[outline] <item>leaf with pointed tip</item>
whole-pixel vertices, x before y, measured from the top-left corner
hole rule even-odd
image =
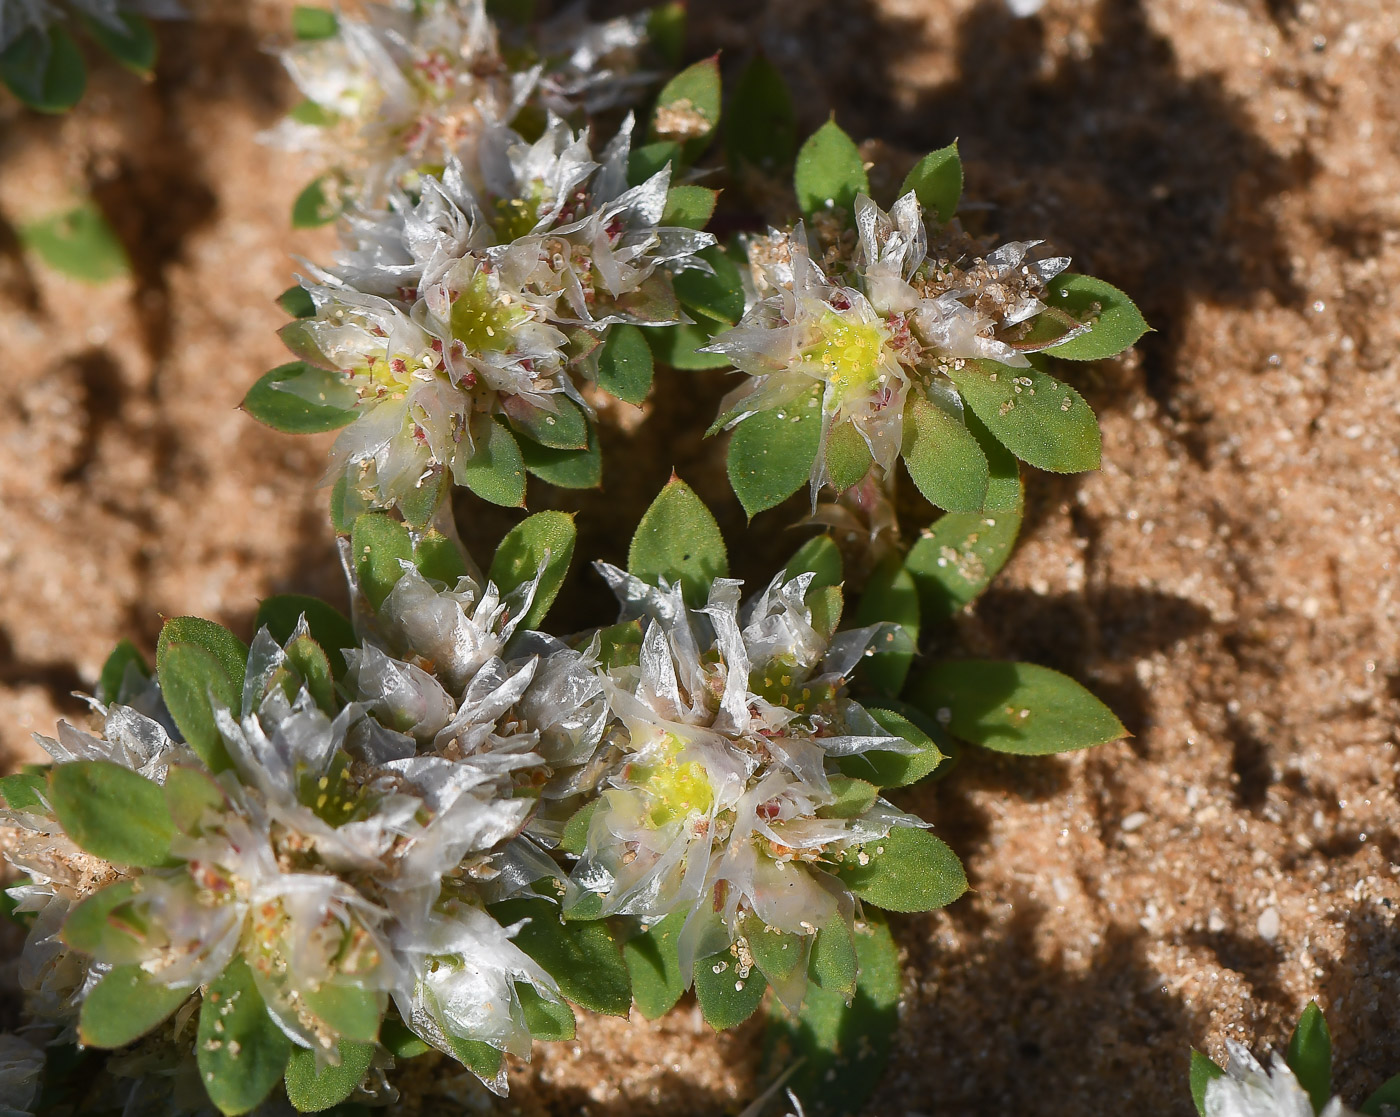
[[[333,718],[339,709],[335,693],[334,675],[327,653],[315,640],[308,636],[303,636],[292,642],[286,648],[288,664],[300,677],[302,684],[321,710]]]
[[[717,55],[692,64],[667,82],[658,95],[656,108],[651,121],[650,136],[653,141],[680,142],[689,160],[701,152],[720,119],[721,113],[721,81]]]
[[[929,911],[948,905],[967,891],[967,880],[960,860],[947,844],[921,828],[896,825],[885,838],[872,840],[847,851],[845,861],[836,871],[841,880],[863,901],[888,911],[903,912]]]
[[[1206,1117],[1205,1097],[1207,1087],[1211,1081],[1224,1077],[1225,1071],[1201,1052],[1193,1048],[1191,1051],[1189,1076],[1190,1090],[1199,1117]]]
[[[793,162],[797,146],[797,118],[792,96],[780,71],[760,54],[745,69],[736,83],[726,125],[727,152],[731,170],[738,171],[747,163],[771,174]]]
[[[1042,755],[1077,750],[1121,739],[1129,735],[1117,717],[1080,683],[1054,670],[1033,664],[983,660],[957,660],[933,664],[917,678],[910,688],[909,700],[948,728],[955,737],[996,751],[1025,755]]]
[[[48,775],[53,765],[39,766],[27,766],[25,771],[0,778],[0,804],[11,810],[35,813],[47,813],[43,801],[48,796]]]
[[[341,1040],[338,1045],[339,1063],[335,1066],[326,1066],[318,1072],[316,1067],[317,1053],[305,1048],[294,1048],[288,1060],[283,1079],[288,1099],[298,1112],[320,1112],[338,1105],[350,1097],[368,1072],[374,1056],[375,1044]]]
[[[433,468],[426,477],[421,477],[410,492],[399,497],[398,508],[406,523],[416,531],[422,531],[434,518],[451,489],[447,472],[440,468]]]
[[[694,989],[705,1021],[717,1032],[733,1028],[747,1020],[759,1008],[767,983],[762,972],[756,967],[750,969],[747,975],[740,976],[738,954],[732,949],[695,959],[694,968]]]
[[[836,424],[829,430],[826,448],[826,466],[829,483],[839,492],[844,492],[864,479],[873,464],[873,459],[869,447],[855,425],[847,420]]]
[[[391,1015],[382,1022],[380,1032],[380,1043],[397,1058],[413,1058],[428,1052],[433,1048],[407,1028],[397,1016]]]
[[[508,397],[505,406],[506,421],[518,435],[548,448],[581,450],[587,446],[590,421],[578,405],[561,393],[556,393],[552,401],[555,407],[553,411],[527,403],[517,397]]]
[[[663,213],[659,223],[661,227],[683,227],[698,230],[704,229],[714,212],[719,191],[699,185],[683,185],[669,187]]]
[[[820,588],[840,585],[844,579],[843,561],[839,549],[829,535],[823,533],[805,541],[785,567],[784,580],[791,580],[806,572],[811,572],[816,575],[808,589],[809,594]]]
[[[673,326],[651,328],[645,331],[646,336],[656,360],[667,367],[685,371],[699,371],[731,367],[730,358],[720,354],[701,352],[700,348],[711,343],[712,336],[706,327],[696,324],[682,324]],[[710,327],[714,328],[719,325],[711,320]]]
[[[1316,1112],[1320,1113],[1332,1097],[1332,1049],[1330,1033],[1324,1017],[1316,1002],[1310,1002],[1304,1010],[1290,1039],[1286,1055],[1286,1063],[1293,1072],[1298,1082],[1307,1091]]]
[[[335,181],[335,175],[325,174],[315,179],[304,188],[293,202],[291,224],[294,229],[308,229],[323,226],[336,220],[343,208],[337,197],[327,193],[327,184]]]
[[[521,920],[529,920],[515,935],[514,942],[553,976],[565,997],[595,1012],[626,1017],[632,1001],[630,978],[612,929],[603,921],[561,921],[559,907],[545,900],[514,899],[490,906],[492,915],[505,927]]]
[[[952,512],[978,512],[984,507],[989,483],[989,468],[987,458],[977,440],[962,421],[916,391],[911,393],[904,414],[903,457],[910,475],[922,494],[936,506]]]
[[[434,529],[421,533],[414,544],[413,562],[424,577],[442,583],[450,588],[455,586],[459,578],[468,575],[470,571],[460,543],[456,540]]]
[[[377,612],[405,571],[403,563],[413,561],[414,556],[412,539],[406,526],[382,512],[369,512],[355,519],[351,535],[351,555],[359,588]]]
[[[879,789],[873,784],[860,779],[847,776],[833,775],[829,779],[832,791],[836,798],[835,802],[819,807],[816,815],[823,818],[855,818],[865,813],[873,804],[878,796]]]
[[[320,433],[345,427],[357,417],[355,391],[337,375],[302,361],[286,363],[267,372],[249,389],[240,406],[258,422],[284,433]]]
[[[350,621],[338,610],[317,598],[294,594],[271,596],[260,603],[255,621],[255,629],[267,627],[272,637],[281,645],[285,645],[291,638],[301,617],[305,616],[310,634],[325,652],[336,678],[342,676],[346,669],[342,649],[357,648],[359,644]]]
[[[940,222],[947,223],[956,212],[963,186],[963,171],[956,141],[949,145],[928,154],[910,170],[899,191],[901,197],[913,189],[924,211],[935,215]]]
[[[1068,315],[1076,321],[1093,323],[1090,331],[1044,351],[1060,359],[1085,361],[1109,358],[1127,350],[1148,332],[1149,328],[1138,308],[1126,294],[1114,286],[1092,277],[1070,273],[1063,273],[1049,282],[1043,301],[1053,309]],[[1051,316],[1042,314],[1035,323],[1027,340],[1038,340],[1042,329],[1053,332],[1047,336],[1055,336],[1065,328]]]
[[[176,640],[163,643],[157,653],[157,673],[163,700],[184,739],[212,771],[221,772],[230,767],[231,762],[214,718],[214,706],[236,711],[241,709],[242,681],[231,678],[218,657],[205,647],[194,643]]]
[[[655,586],[663,576],[671,583],[681,585],[686,599],[694,607],[703,607],[713,581],[728,574],[728,556],[718,525],[710,511],[688,485],[674,476],[643,515],[629,546],[628,571]]]
[[[244,1114],[258,1106],[283,1077],[293,1049],[292,1040],[271,1020],[247,962],[238,955],[206,989],[199,1016],[195,1056],[203,1083],[211,1101],[225,1114]]]
[[[160,983],[137,964],[119,965],[108,972],[87,995],[80,1008],[78,1028],[81,1043],[98,1048],[119,1048],[131,1043],[159,1025],[187,1000],[194,990],[188,988],[173,989]]]
[[[818,394],[812,394],[780,409],[759,411],[739,423],[732,434],[727,457],[727,470],[732,487],[750,519],[759,512],[774,507],[799,490],[809,478],[821,442],[822,416]]]
[[[571,515],[558,511],[545,511],[527,518],[510,531],[497,549],[490,570],[489,578],[505,594],[541,574],[531,606],[520,623],[523,629],[537,629],[557,597],[572,560],[577,532]]]
[[[91,284],[100,284],[127,274],[131,268],[125,248],[99,208],[90,200],[64,212],[23,225],[18,231],[19,241],[47,265],[63,275]]]
[[[667,140],[643,145],[632,148],[629,156],[628,175],[629,186],[639,186],[669,164],[675,168],[679,161],[681,149],[679,144]]]
[[[523,507],[526,485],[525,463],[520,445],[504,423],[486,420],[477,429],[476,453],[456,466],[456,481],[488,502],[507,507]],[[541,446],[541,450],[555,449]]]
[[[919,724],[909,715],[915,711],[869,707],[866,712],[886,731],[918,747],[919,751],[913,754],[898,753],[887,750],[873,750],[841,758],[838,763],[842,773],[866,780],[882,788],[907,786],[930,774],[952,753],[953,747],[945,732],[934,723]]]
[[[561,851],[578,856],[585,851],[589,827],[594,813],[600,800],[595,799],[587,803],[573,814],[566,823],[560,838],[558,847]]]
[[[601,455],[596,428],[590,425],[588,447],[577,450],[564,450],[549,448],[527,441],[519,444],[523,463],[529,473],[552,485],[567,489],[585,489],[596,488],[601,484],[602,472]]]
[[[637,327],[627,324],[618,324],[610,328],[607,339],[598,355],[598,385],[617,398],[634,405],[642,404],[650,391],[654,376],[654,363],[650,347],[643,332]]]
[[[305,319],[314,317],[316,313],[315,305],[310,292],[298,284],[286,289],[276,300],[279,306],[288,314],[297,319]]]
[[[1084,399],[1071,387],[1035,368],[1013,369],[988,360],[971,360],[947,371],[966,403],[1001,443],[1028,464],[1049,472],[1072,473],[1098,468],[1101,458],[1101,438],[1096,417]]]
[[[630,976],[633,993],[638,1009],[647,1020],[655,1020],[669,1012],[685,991],[678,951],[679,936],[689,912],[677,911],[624,943],[623,954]]]
[[[160,786],[136,772],[110,761],[96,760],[56,764],[49,773],[48,799],[67,836],[89,854],[118,864],[145,867],[159,866],[169,858],[174,826]]]
[[[832,119],[825,124],[804,143],[797,156],[794,183],[799,205],[805,215],[811,215],[834,205],[849,212],[853,210],[856,195],[869,193],[869,182],[863,159],[855,143]]]
[[[139,926],[131,920],[121,918],[122,910],[134,898],[136,886],[134,880],[124,879],[100,889],[73,907],[63,922],[60,939],[72,948],[108,964],[127,965],[141,962],[151,951]]]
[[[900,625],[907,639],[890,632],[873,650],[874,654],[862,660],[857,671],[860,680],[891,696],[898,694],[903,686],[912,662],[920,631],[919,590],[898,553],[891,553],[878,563],[867,580],[856,611],[855,625],[861,627],[887,622]]]
[[[535,1040],[550,1042],[567,1041],[576,1037],[576,1018],[570,1006],[562,1001],[545,999],[529,984],[516,982],[516,990],[528,1029]]]
[[[961,608],[981,595],[1010,556],[1023,519],[1019,511],[989,514],[946,514],[923,532],[906,557],[905,564],[916,585],[920,600],[921,622],[927,632],[928,626],[949,621]]]
[[[119,700],[129,671],[133,671],[137,676],[147,679],[151,678],[151,672],[138,648],[128,639],[122,639],[110,654],[102,667],[97,688],[97,699],[104,704],[111,704]]]

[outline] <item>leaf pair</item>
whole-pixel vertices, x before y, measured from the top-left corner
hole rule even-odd
[[[73,37],[63,25],[57,24],[45,29],[31,27],[15,39],[0,56],[0,80],[16,98],[32,109],[48,113],[61,113],[72,109],[80,100],[86,88],[87,72],[82,53]],[[79,13],[79,19],[88,36],[124,67],[142,77],[149,77],[156,63],[157,45],[153,28],[143,17],[129,12],[114,12],[110,23]]]

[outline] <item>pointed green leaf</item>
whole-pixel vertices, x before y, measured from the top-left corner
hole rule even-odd
[[[503,1060],[503,1053],[498,1049],[484,1042],[464,1039],[448,1035],[449,1042],[457,1059],[477,1076],[485,1082],[493,1081],[499,1074]]]
[[[139,925],[129,919],[121,918],[123,908],[130,904],[135,894],[135,881],[121,880],[90,895],[71,910],[63,923],[60,938],[67,945],[102,962],[126,965],[141,962],[151,951]]]
[[[1054,310],[1066,314],[1075,321],[1093,323],[1089,332],[1046,350],[1049,355],[1068,360],[1096,360],[1115,356],[1135,344],[1149,329],[1138,308],[1125,293],[1113,286],[1095,278],[1071,273],[1062,273],[1050,282],[1043,301]],[[1049,320],[1054,316],[1042,314],[1037,320],[1029,339],[1035,340],[1041,327],[1063,333],[1063,324]]]
[[[583,853],[586,847],[589,827],[594,813],[600,800],[595,799],[587,803],[576,811],[566,823],[560,839],[558,847],[561,851],[577,856]]]
[[[897,695],[902,688],[912,662],[920,631],[919,593],[915,582],[898,553],[891,553],[878,563],[868,579],[856,611],[855,626],[860,627],[886,622],[900,625],[906,638],[890,633],[872,650],[876,653],[860,662],[858,674],[862,681],[889,695]]]
[[[572,1009],[565,1002],[546,999],[529,984],[517,982],[516,989],[528,1029],[535,1040],[550,1042],[573,1040],[576,1033],[576,1020]]]
[[[733,1028],[747,1020],[758,1008],[767,984],[762,972],[755,966],[745,975],[741,975],[738,953],[732,948],[703,958],[696,958],[694,966],[694,988],[704,1019],[717,1032]]]
[[[706,319],[725,325],[731,325],[738,322],[745,310],[745,296],[742,279],[738,267],[728,254],[719,246],[713,246],[697,253],[698,258],[708,263],[714,271],[711,275],[697,269],[688,269],[675,275],[673,283],[677,299],[688,309]]]
[[[840,585],[844,578],[843,562],[840,550],[828,534],[820,534],[802,544],[787,564],[784,575],[785,580],[791,580],[806,572],[812,572],[816,575],[809,587],[808,594],[820,588]]]
[[[225,1114],[244,1114],[259,1105],[283,1077],[293,1049],[292,1040],[271,1020],[247,962],[238,955],[206,990],[199,1015],[196,1055],[200,1076],[211,1101]]]
[[[0,803],[12,810],[39,813],[47,813],[43,803],[48,794],[48,775],[52,765],[31,767],[25,771],[0,778]]]
[[[664,212],[659,223],[661,227],[684,227],[699,230],[704,229],[713,214],[719,194],[718,190],[696,185],[681,185],[669,187]]]
[[[799,206],[804,214],[809,215],[833,206],[852,211],[857,194],[869,194],[869,183],[863,160],[855,142],[831,119],[804,143],[797,156],[794,182]]]
[[[527,441],[519,444],[523,463],[529,473],[552,485],[567,489],[585,489],[596,488],[601,484],[602,472],[601,455],[596,428],[590,425],[588,447],[580,450],[562,450],[549,448]]]
[[[50,771],[48,798],[66,834],[80,847],[94,856],[123,865],[149,867],[162,864],[169,856],[174,826],[160,786],[131,770],[108,760],[57,763]]]
[[[137,964],[116,966],[105,975],[83,1000],[79,1016],[78,1032],[82,1043],[97,1048],[119,1048],[131,1043],[159,1025],[187,1000],[194,990],[188,988],[173,989],[161,984]]]
[[[691,158],[702,149],[705,142],[721,118],[721,81],[717,55],[692,64],[674,77],[661,89],[652,118],[650,132],[652,141],[668,141],[682,144]]]
[[[767,927],[759,917],[751,915],[742,919],[741,929],[754,963],[767,982],[777,989],[787,986],[800,973],[805,972],[809,961],[811,944],[804,935],[781,932]]]
[[[267,627],[272,637],[281,645],[285,645],[291,638],[301,617],[305,616],[310,633],[326,654],[337,678],[345,673],[345,665],[342,649],[356,648],[359,644],[350,621],[336,608],[316,598],[304,595],[288,594],[270,597],[260,603],[255,621],[255,629]]]
[[[279,306],[287,313],[297,319],[307,319],[315,316],[316,311],[314,302],[309,291],[299,284],[286,289],[276,300]]]
[[[545,511],[527,518],[510,531],[497,549],[489,573],[490,578],[505,595],[541,574],[533,601],[521,624],[524,629],[537,629],[559,593],[572,559],[577,534],[572,516],[558,511]]]
[[[163,700],[184,739],[213,772],[221,772],[232,765],[212,713],[215,705],[237,712],[241,710],[242,682],[230,677],[219,657],[202,645],[177,640],[166,642],[157,651],[157,672]]]
[[[598,354],[598,383],[601,388],[621,400],[636,405],[644,402],[651,388],[654,375],[653,357],[645,336],[639,328],[628,324],[618,324],[609,329],[607,339]]]
[[[844,492],[864,479],[873,464],[873,459],[869,447],[855,425],[847,420],[834,425],[829,432],[826,449],[826,466],[829,483],[839,492]]]
[[[689,912],[677,911],[624,943],[623,954],[630,976],[633,993],[638,1009],[647,1020],[655,1020],[669,1012],[685,991],[678,951],[679,936]]]
[[[917,391],[911,393],[904,414],[903,454],[906,466],[917,487],[931,503],[948,511],[968,513],[980,511],[985,503],[989,481],[988,461],[977,440],[960,419],[950,414]]]
[[[228,809],[227,799],[218,784],[204,771],[182,765],[172,765],[168,768],[164,791],[166,806],[174,824],[182,833],[195,837],[201,836],[206,816],[217,816]]]
[[[480,426],[476,451],[469,459],[457,466],[456,481],[483,499],[505,507],[523,507],[526,485],[525,463],[520,446],[505,424],[488,420]],[[541,447],[544,451],[553,448]]]
[[[1099,468],[1101,454],[1101,440],[1097,421],[1090,407],[1074,389],[1035,368],[1013,369],[990,360],[965,361],[960,368],[949,367],[948,373],[965,401],[999,441],[1029,465],[1049,472],[1072,473]]]
[[[1389,1079],[1371,1095],[1367,1099],[1358,1111],[1367,1117],[1382,1117],[1383,1113],[1400,1110],[1400,1074]]]
[[[246,394],[240,407],[259,422],[283,433],[319,433],[344,427],[357,417],[355,391],[336,374],[299,361],[282,365],[264,374]]]
[[[732,488],[750,518],[759,512],[774,507],[799,490],[809,479],[821,438],[822,415],[817,395],[795,401],[786,408],[758,412],[739,423],[732,434],[727,457],[727,469]]]
[[[304,188],[293,202],[291,224],[294,229],[306,229],[319,227],[335,221],[342,211],[342,206],[338,198],[338,191],[327,192],[327,185],[335,182],[335,175],[327,174],[315,179]]]
[[[853,996],[856,991],[859,968],[855,938],[851,929],[844,919],[838,918],[829,921],[819,929],[811,952],[809,975],[818,987],[845,1000]]]
[[[684,53],[686,26],[686,4],[681,0],[665,3],[652,8],[648,14],[647,23],[647,39],[666,63],[669,70],[679,68]]]
[[[963,186],[963,170],[956,142],[928,154],[911,169],[898,192],[902,196],[913,190],[926,213],[936,216],[939,222],[947,223],[956,212]]]
[[[333,37],[339,32],[338,20],[334,11],[308,6],[296,6],[292,13],[292,29],[297,38],[306,41],[325,39]]]
[[[873,840],[848,850],[845,861],[837,870],[839,877],[861,900],[888,911],[905,912],[929,911],[948,905],[967,891],[967,880],[960,860],[947,844],[923,829],[897,825],[885,838]]]
[[[770,173],[780,171],[793,161],[797,146],[797,126],[796,113],[791,94],[779,70],[760,54],[746,67],[736,84],[726,125],[728,157],[731,169],[738,172],[746,163]]]
[[[338,711],[339,705],[336,699],[333,671],[327,654],[315,640],[308,636],[302,636],[287,646],[286,651],[289,666],[300,676],[302,684],[321,710],[333,718]]]
[[[154,32],[149,22],[141,16],[128,12],[115,12],[115,18],[122,26],[120,31],[107,23],[79,14],[86,32],[109,54],[130,71],[144,77],[149,76],[154,69],[157,53],[157,44]]]
[[[446,471],[440,468],[433,468],[425,478],[420,478],[408,494],[399,497],[398,508],[406,523],[416,531],[422,531],[434,518],[450,491],[451,486]]]
[[[673,476],[644,514],[631,541],[628,556],[628,571],[638,577],[655,585],[663,575],[671,584],[680,583],[687,601],[697,608],[705,604],[712,581],[728,575],[727,553],[718,525],[709,510],[689,486]]]
[[[587,445],[590,422],[578,405],[561,393],[556,393],[552,401],[556,409],[552,412],[544,408],[522,403],[522,406],[506,406],[506,421],[521,438],[532,440],[545,447],[560,449],[584,449]]]
[[[630,186],[636,186],[646,181],[669,164],[674,168],[680,159],[680,144],[668,141],[663,141],[632,148],[629,156],[628,181]]]
[[[86,86],[86,69],[81,52],[73,38],[63,26],[55,25],[44,31],[31,27],[16,38],[0,55],[0,80],[16,97],[30,108],[47,113],[63,113],[74,107],[81,98]]]
[[[626,1017],[632,1001],[630,978],[613,932],[605,921],[562,922],[558,907],[546,900],[515,899],[491,906],[491,913],[504,927],[525,919],[529,920],[515,936],[514,942],[554,977],[564,997],[593,1011]]]
[[[998,751],[1026,755],[1041,755],[1076,750],[1120,739],[1129,735],[1116,716],[1081,684],[1061,673],[1034,664],[981,660],[957,660],[933,664],[912,683],[909,700],[947,728],[957,738]]]
[[[686,371],[698,371],[730,367],[731,363],[728,357],[719,354],[700,352],[700,348],[711,343],[713,330],[720,328],[717,322],[709,320],[709,327],[696,324],[686,324],[646,329],[645,334],[657,362],[674,369]]]
[[[817,815],[824,818],[855,818],[865,813],[873,804],[878,795],[879,789],[876,785],[857,778],[834,775],[829,777],[831,789],[836,798],[835,802],[818,808]]]
[[[424,577],[442,583],[450,588],[455,586],[460,577],[469,575],[470,571],[460,543],[456,540],[434,529],[421,533],[414,545],[413,562]]]
[[[151,678],[151,672],[139,650],[129,639],[122,639],[104,662],[99,678],[96,696],[101,703],[111,704],[120,700],[129,671],[133,672],[136,677],[147,679]]]
[[[1194,1047],[1191,1051],[1189,1079],[1191,1095],[1199,1117],[1206,1117],[1205,1097],[1208,1084],[1212,1081],[1225,1076],[1225,1071]]]
[[[882,750],[874,750],[841,758],[838,763],[842,773],[869,781],[882,788],[907,786],[930,774],[952,751],[951,743],[946,740],[946,733],[935,724],[929,723],[927,732],[902,711],[872,707],[867,712],[885,730],[918,747],[920,751],[914,755]]]
[[[395,1015],[389,1015],[381,1024],[380,1043],[397,1058],[413,1058],[432,1050],[432,1047],[407,1028]]]
[[[1303,1012],[1290,1040],[1285,1060],[1299,1083],[1307,1092],[1316,1111],[1320,1113],[1332,1096],[1332,1049],[1330,1033],[1324,1017],[1316,1002],[1310,1002]]]
[[[918,589],[922,624],[926,631],[930,626],[949,621],[960,609],[980,595],[1009,558],[1023,519],[1018,511],[971,515],[950,513],[943,516],[920,536],[906,557],[905,564]]]
[[[162,649],[175,642],[197,644],[212,654],[241,695],[248,654],[248,647],[226,628],[212,621],[194,617],[177,617],[166,621],[158,637],[157,652],[157,668],[159,672]]]
[[[861,1112],[878,1082],[893,1045],[898,1022],[898,1001],[902,990],[897,948],[885,924],[871,913],[854,934],[860,974],[851,1003],[847,1006],[845,994],[822,987],[809,989],[800,1014],[796,1018],[775,1002],[770,1019],[767,1065],[772,1070],[798,1065],[788,1085],[802,1102],[807,1117],[844,1117]]]
[[[377,612],[405,571],[403,563],[412,562],[414,556],[412,539],[406,526],[382,512],[370,512],[355,519],[351,535],[351,554],[359,587]]]
[[[85,202],[75,208],[22,226],[17,233],[21,243],[57,272],[91,284],[100,284],[127,274],[131,268],[125,249],[102,213],[93,202]]]
[[[298,1112],[319,1112],[340,1104],[352,1095],[367,1073],[373,1060],[375,1044],[341,1040],[338,1045],[339,1065],[325,1067],[318,1073],[316,1067],[316,1053],[306,1048],[295,1048],[288,1059],[284,1080],[288,1099]]]

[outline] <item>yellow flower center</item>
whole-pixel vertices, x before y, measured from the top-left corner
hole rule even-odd
[[[705,769],[696,761],[679,761],[682,744],[673,734],[667,734],[652,763],[634,766],[629,777],[642,785],[651,802],[646,818],[655,829],[694,813],[708,814],[714,802],[714,793]]]
[[[879,322],[864,322],[834,310],[826,310],[818,323],[819,339],[803,351],[803,360],[830,385],[834,402],[839,405],[854,396],[868,395],[874,392],[884,377],[883,364],[884,348],[888,335]]]
[[[450,320],[454,338],[464,344],[469,352],[501,351],[510,348],[512,331],[529,315],[527,310],[511,301],[510,297],[495,290],[486,272],[478,270],[467,287],[459,293],[452,305]]]

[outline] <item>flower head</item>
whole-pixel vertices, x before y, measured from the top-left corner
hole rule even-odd
[[[1268,1071],[1241,1044],[1228,1040],[1229,1062],[1226,1075],[1209,1081],[1205,1091],[1205,1112],[1208,1117],[1312,1117],[1315,1111],[1308,1093],[1298,1082],[1293,1072],[1282,1058],[1275,1053]],[[1355,1117],[1339,1098],[1332,1098],[1323,1109],[1321,1117]]]

